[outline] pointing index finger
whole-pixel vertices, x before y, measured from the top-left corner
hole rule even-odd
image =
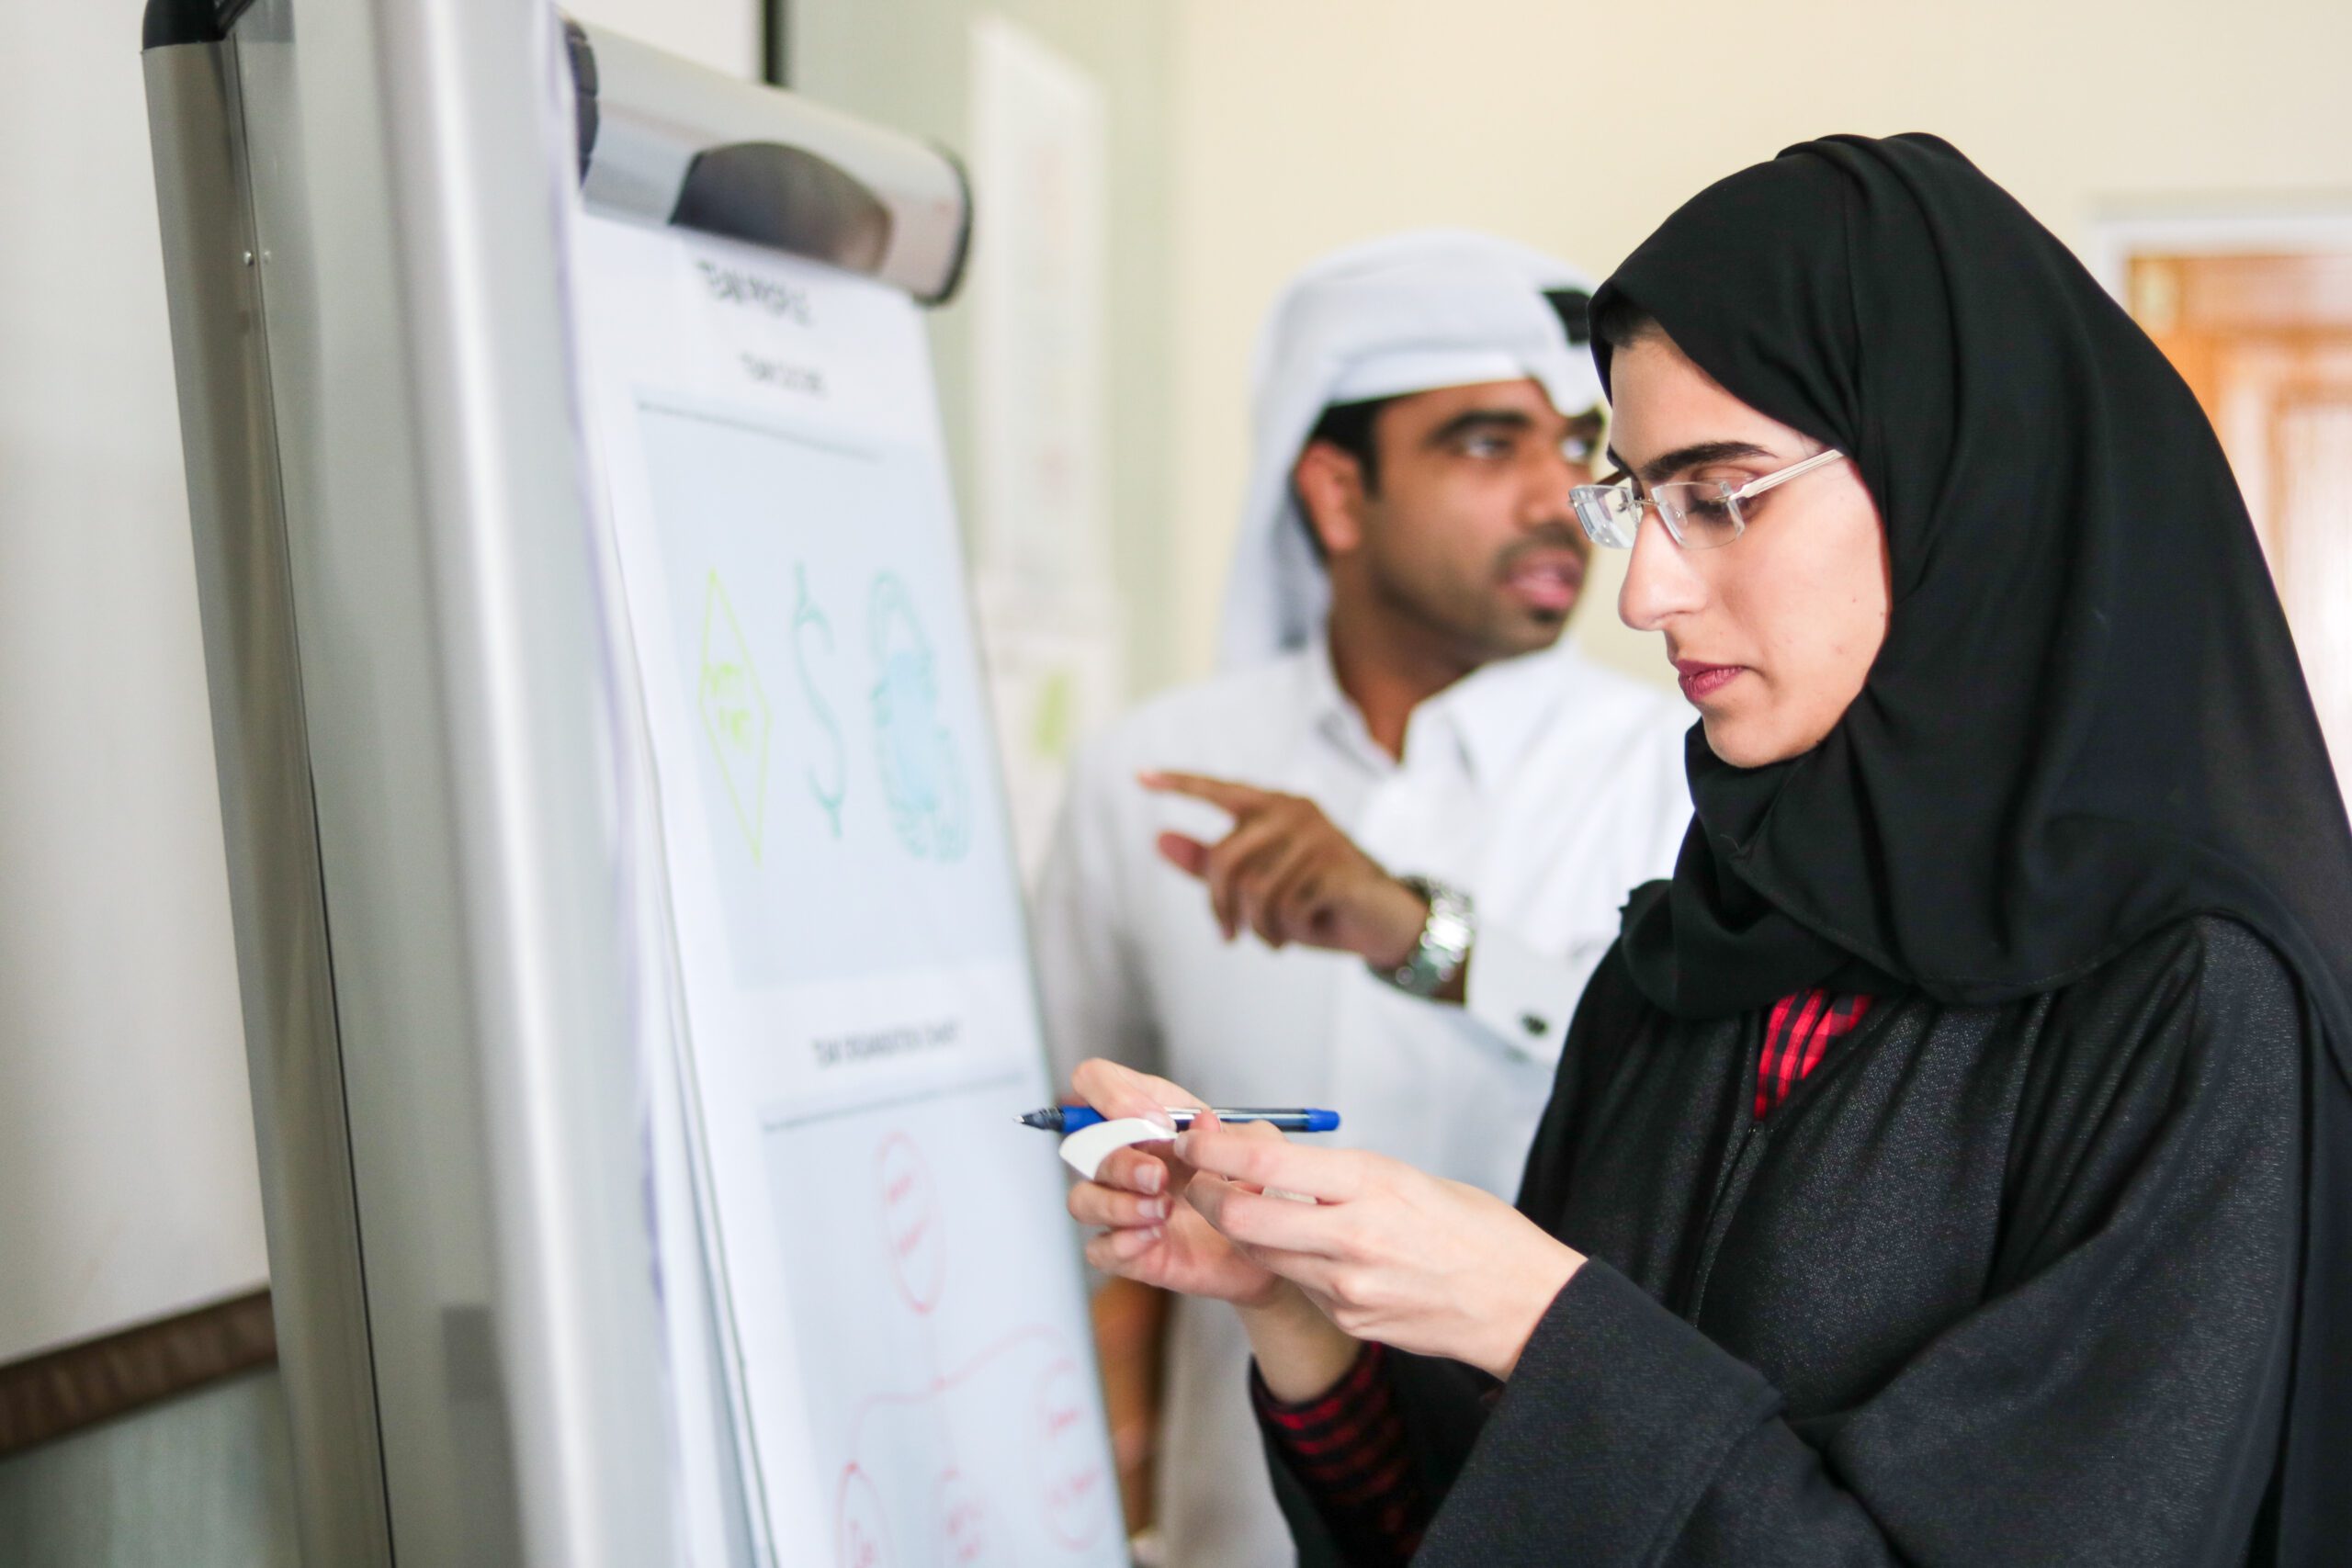
[[[1179,795],[1199,799],[1236,815],[1261,807],[1273,798],[1273,792],[1238,783],[1193,773],[1167,771],[1147,771],[1137,775],[1138,782],[1147,789],[1157,793]]]

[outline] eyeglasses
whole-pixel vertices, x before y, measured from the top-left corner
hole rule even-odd
[[[1841,450],[1830,449],[1736,488],[1720,480],[1656,484],[1646,497],[1637,493],[1630,482],[1577,486],[1571,491],[1574,508],[1586,533],[1597,544],[1607,547],[1630,548],[1636,539],[1644,506],[1654,506],[1670,536],[1685,550],[1711,549],[1729,543],[1743,532],[1747,523],[1739,503],[1845,457]]]

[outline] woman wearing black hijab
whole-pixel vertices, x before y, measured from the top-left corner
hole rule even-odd
[[[2156,351],[2052,236],[1944,142],[1903,137],[1809,142],[1702,192],[1628,259],[1593,304],[1632,491],[1578,498],[1596,536],[1634,546],[1622,611],[1663,633],[1702,719],[1688,755],[1696,817],[1673,880],[1641,889],[1577,1012],[1516,1212],[1389,1161],[1198,1124],[1170,1150],[1127,1150],[1070,1198],[1100,1267],[1237,1303],[1257,1348],[1270,1455],[1306,1562],[1476,1563],[2322,1563],[2352,1556],[2352,838],[2281,615],[2237,491],[2206,420]],[[1106,1112],[1139,1114],[1178,1089],[1089,1063],[1078,1088]]]

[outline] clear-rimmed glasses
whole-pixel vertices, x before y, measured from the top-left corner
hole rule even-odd
[[[1580,524],[1596,545],[1627,549],[1636,541],[1643,507],[1654,505],[1670,536],[1685,550],[1708,549],[1728,544],[1744,531],[1747,523],[1739,503],[1845,457],[1834,447],[1737,487],[1720,481],[1671,482],[1653,486],[1647,497],[1635,492],[1630,481],[1574,487],[1571,498]]]

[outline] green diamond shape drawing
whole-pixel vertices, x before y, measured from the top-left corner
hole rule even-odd
[[[699,711],[754,863],[760,863],[772,715],[742,631],[716,570],[709,574],[703,629],[698,692]]]

